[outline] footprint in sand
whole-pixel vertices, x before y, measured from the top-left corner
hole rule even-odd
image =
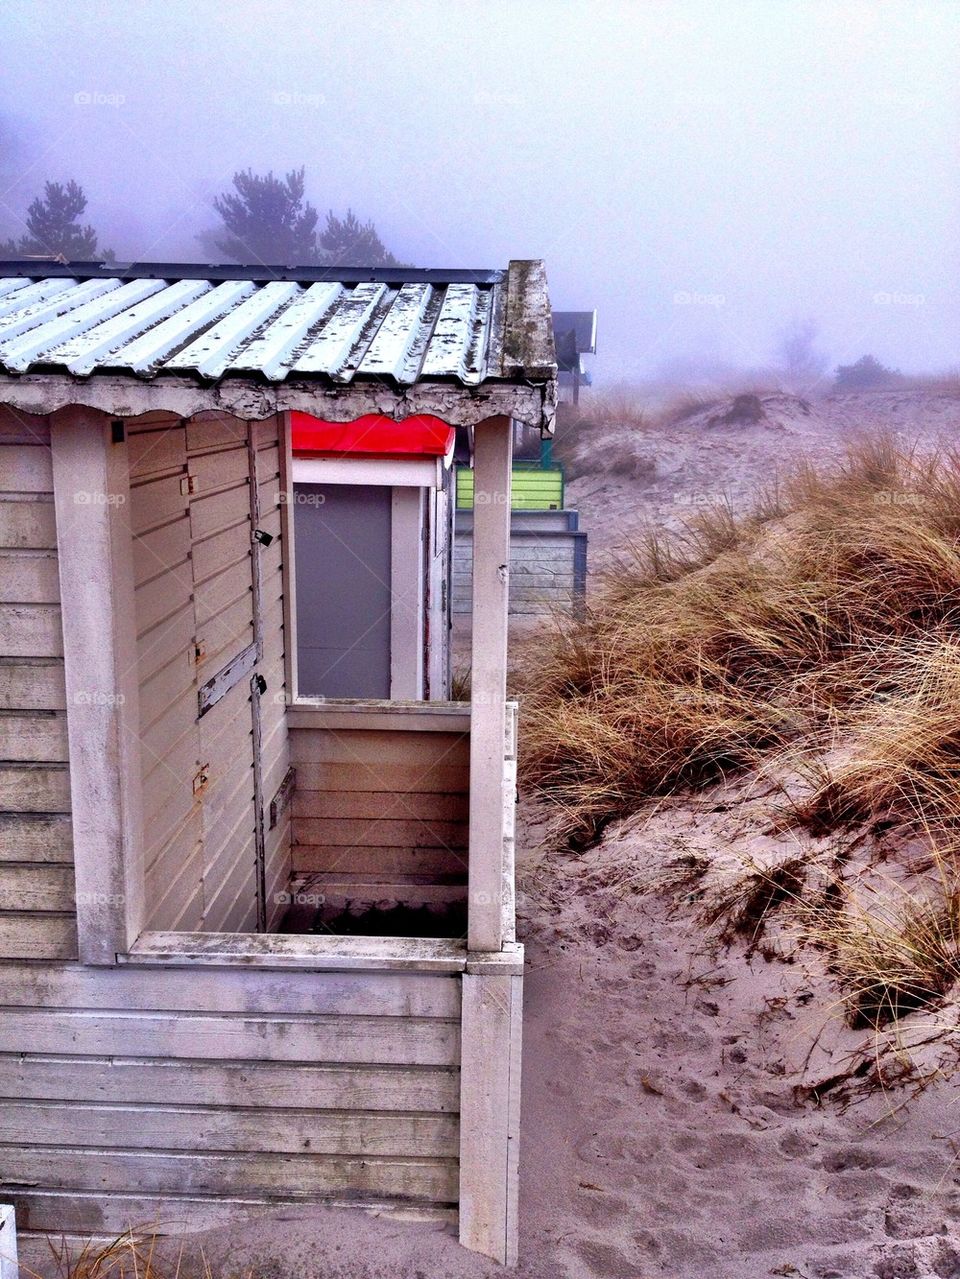
[[[907,1184],[893,1186],[887,1203],[884,1224],[887,1235],[899,1239],[911,1239],[947,1233],[943,1205],[934,1197],[924,1193],[920,1188]]]
[[[916,1251],[912,1246],[904,1246],[882,1251],[874,1266],[873,1274],[879,1279],[919,1279],[921,1272]]]
[[[782,1153],[791,1157],[801,1157],[809,1154],[816,1148],[818,1143],[800,1128],[789,1130],[780,1137],[778,1147]]]
[[[587,1273],[600,1279],[643,1279],[639,1259],[633,1259],[624,1251],[612,1244],[593,1240],[580,1240],[573,1245],[573,1249],[580,1258],[589,1268]]]
[[[845,1172],[853,1170],[868,1170],[888,1166],[891,1161],[880,1152],[867,1146],[856,1145],[845,1147],[825,1154],[821,1164],[829,1172]]]
[[[952,1243],[944,1241],[934,1246],[932,1253],[931,1262],[933,1273],[940,1279],[960,1279],[960,1249]]]

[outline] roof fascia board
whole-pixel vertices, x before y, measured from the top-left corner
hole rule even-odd
[[[399,391],[379,381],[355,382],[347,386],[328,385],[316,380],[291,380],[267,385],[245,378],[226,378],[211,384],[165,374],[148,381],[103,372],[81,380],[60,372],[32,372],[13,377],[0,375],[0,402],[28,413],[47,415],[70,405],[96,409],[116,417],[135,417],[148,412],[165,411],[186,418],[203,411],[220,411],[247,420],[260,420],[282,411],[299,410],[331,421],[346,422],[372,412],[400,421],[411,415],[430,414],[454,426],[474,426],[492,416],[508,416],[521,423],[543,430],[551,427],[555,409],[555,381],[542,385],[525,382],[489,381],[470,389],[455,382],[422,382]]]

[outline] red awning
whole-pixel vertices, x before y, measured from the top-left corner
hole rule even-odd
[[[347,423],[330,422],[302,412],[292,411],[290,415],[292,432],[292,449],[295,454],[335,456],[374,455],[382,457],[429,456],[444,457],[453,450],[455,436],[454,427],[431,415],[412,416],[398,422],[377,414],[369,414]]]

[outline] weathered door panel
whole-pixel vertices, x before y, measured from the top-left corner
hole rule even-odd
[[[297,592],[299,693],[307,696],[389,698],[391,666],[391,518],[392,490],[386,486],[297,484],[295,490],[296,588]]]
[[[130,432],[140,470],[155,464],[159,472],[138,476],[131,495],[131,522],[136,532],[138,638],[144,746],[144,798],[148,928],[253,930],[261,919],[262,839],[257,840],[262,804],[256,771],[250,680],[260,658],[257,607],[259,601],[256,460],[247,426],[237,422],[197,421],[165,431]]]

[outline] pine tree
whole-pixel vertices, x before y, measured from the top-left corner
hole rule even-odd
[[[346,266],[400,266],[400,262],[388,251],[380,238],[372,221],[362,223],[352,210],[348,209],[345,218],[338,218],[331,210],[328,214],[325,227],[319,238],[319,244],[325,261],[333,265]]]
[[[286,265],[310,264],[317,261],[316,228],[319,214],[304,198],[304,169],[288,172],[284,178],[275,177],[271,171],[262,177],[249,170],[236,173],[232,179],[235,190],[214,198],[214,206],[223,222],[223,234],[215,241],[219,251],[235,262]]]
[[[88,205],[82,187],[72,179],[64,184],[59,182],[46,182],[43,195],[34,199],[28,207],[26,220],[27,232],[14,247],[12,240],[5,248],[14,249],[16,256],[60,256],[68,261],[101,260],[112,261],[114,256],[112,251],[98,251],[98,237],[92,225],[80,225],[79,220]]]

